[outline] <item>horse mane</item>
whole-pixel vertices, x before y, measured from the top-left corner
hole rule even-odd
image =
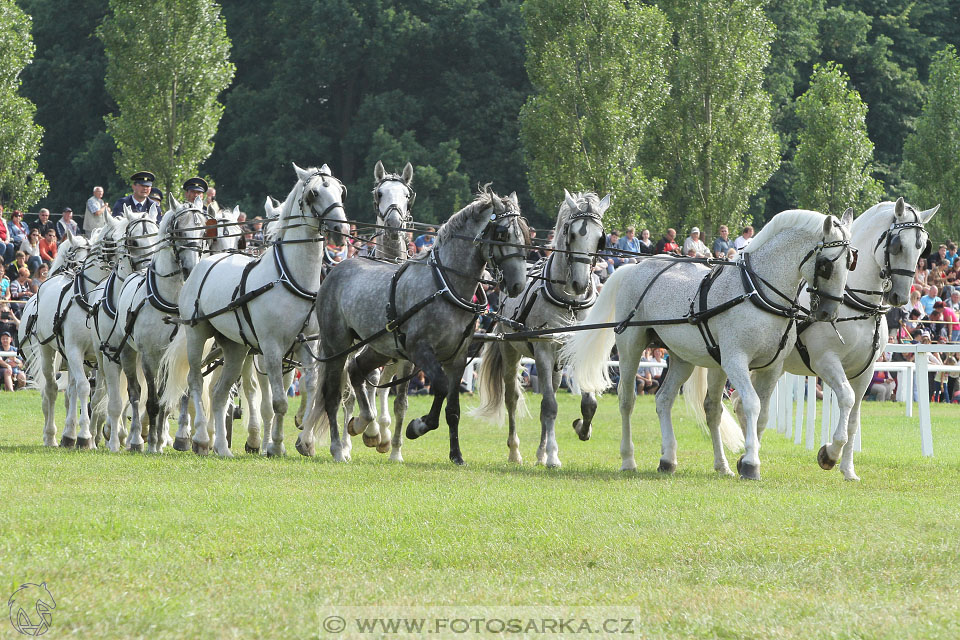
[[[561,232],[563,228],[577,211],[571,210],[564,197],[559,210],[557,221],[554,230],[554,246],[562,250],[567,249],[567,240],[566,235]],[[594,192],[576,192],[571,194],[572,197],[579,207],[582,203],[587,205],[587,210],[599,212],[600,197]]]
[[[467,205],[459,211],[455,213],[438,229],[436,237],[436,242],[441,242],[449,240],[453,236],[464,230],[467,225],[475,220],[480,213],[492,204],[494,197],[499,197],[490,190],[485,188],[477,194],[475,200]],[[513,206],[512,203],[507,205],[505,200],[505,206]]]
[[[822,231],[825,215],[818,212],[806,210],[788,210],[780,213],[773,217],[757,234],[742,253],[751,253],[761,247],[768,241],[782,231],[790,229],[812,233]]]

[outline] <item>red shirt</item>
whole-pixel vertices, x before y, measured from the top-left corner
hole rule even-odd
[[[39,241],[39,252],[42,260],[53,261],[57,254],[57,241],[48,242],[46,238],[41,238]]]

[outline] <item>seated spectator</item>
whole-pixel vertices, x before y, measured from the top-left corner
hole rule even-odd
[[[939,308],[941,312],[944,321],[951,323],[946,325],[948,338],[950,342],[957,342],[960,337],[960,321],[957,314],[949,303],[940,302],[935,304],[935,309]],[[940,305],[938,308],[936,305]]]
[[[682,250],[683,255],[692,257],[707,258],[711,255],[706,246],[700,239],[700,231],[698,227],[693,227],[687,239],[685,239]]]
[[[40,286],[47,280],[49,273],[49,265],[41,263],[34,273],[31,282],[31,290],[35,293],[38,291]]]
[[[29,262],[25,253],[21,251],[17,251],[13,260],[6,264],[5,273],[11,282],[18,277],[20,269],[25,267],[29,269]]]
[[[667,363],[664,349],[657,347],[649,351],[650,355],[646,362],[654,362],[663,366],[651,367],[648,369],[654,382],[656,382],[659,388]]]
[[[79,235],[79,229],[77,224],[73,219],[73,210],[69,207],[67,207],[63,210],[61,219],[56,224],[56,232],[58,242],[62,243],[67,236],[67,231],[74,235]]]
[[[655,250],[655,245],[650,239],[650,231],[647,229],[642,229],[639,242],[640,246],[639,252],[645,255],[653,255]]]
[[[418,371],[416,375],[409,383],[408,388],[408,395],[414,396],[419,395],[428,395],[430,392],[430,383],[423,371]]]
[[[3,218],[3,212],[1,207],[0,210],[0,254],[5,264],[13,260],[17,248],[12,241],[8,241],[9,235],[9,230],[7,225]]]
[[[9,298],[12,301],[25,301],[33,295],[29,271],[26,267],[22,267],[19,271],[18,277],[10,283]],[[17,304],[13,306],[15,313],[19,318],[22,314],[23,304]]]
[[[664,236],[657,244],[654,252],[658,254],[670,253],[678,255],[681,255],[679,246],[676,240],[676,230],[669,228]]]
[[[23,213],[18,210],[14,210],[11,216],[11,220],[7,223],[8,229],[8,236],[10,243],[14,244],[17,249],[21,248],[22,243],[26,240],[30,230],[28,226],[22,221]]]
[[[605,249],[600,254],[606,263],[605,267],[607,275],[603,279],[612,274],[614,270],[623,264],[616,250],[617,245],[619,241],[619,235],[617,231],[613,229],[607,237]]]
[[[31,226],[31,229],[39,229],[40,237],[42,238],[46,237],[47,232],[51,230],[56,231],[56,223],[50,220],[50,213],[48,209],[42,207],[38,214],[38,221]]]
[[[957,246],[953,241],[948,241],[947,246],[947,251],[945,255],[945,258],[952,269],[954,267],[957,255]]]
[[[914,282],[915,287],[925,289],[927,285],[927,271],[925,258],[919,258],[918,264],[915,275]]]
[[[42,263],[42,259],[40,255],[39,244],[41,236],[38,229],[31,229],[27,236],[21,244],[20,249],[27,257],[27,263],[29,268],[34,271],[38,265]]]
[[[427,232],[417,237],[415,241],[416,253],[418,253],[431,250],[435,242],[435,228],[431,226],[427,228]]]
[[[871,382],[866,392],[867,399],[885,402],[894,399],[894,391],[896,386],[896,382],[888,372],[882,371],[875,371]]]
[[[617,244],[617,249],[622,253],[620,258],[622,263],[633,263],[637,262],[636,255],[641,253],[640,249],[641,245],[639,238],[636,237],[635,227],[628,226],[624,236],[620,238]]]
[[[528,251],[526,261],[535,263],[545,257],[541,247],[540,247],[536,241],[536,231],[533,227],[528,228],[530,240],[529,244],[535,247]]]
[[[725,257],[730,249],[734,249],[733,241],[729,237],[729,231],[727,225],[720,225],[718,229],[718,236],[714,239],[712,247],[713,254],[717,257]]]
[[[949,325],[944,323],[942,301],[939,308],[935,308],[927,318],[923,325],[925,331],[933,342],[948,342],[950,333]]]
[[[19,324],[19,320],[10,307],[9,303],[5,302],[0,302],[0,332],[9,332],[13,336],[17,335]]]
[[[46,234],[39,242],[40,257],[44,263],[51,264],[56,257],[58,249],[58,245],[56,231],[51,229]]]
[[[925,314],[929,316],[933,310],[934,306],[936,302],[942,302],[941,298],[938,295],[938,287],[932,285],[927,288],[925,295],[921,297],[919,301],[923,308]]]
[[[637,395],[644,395],[648,393],[655,394],[659,386],[659,378],[654,379],[652,372],[654,368],[640,367],[636,374],[636,391]],[[641,362],[652,362],[652,354],[649,348],[642,353]]]
[[[743,230],[741,236],[738,236],[733,242],[733,247],[740,253],[750,242],[754,234],[754,227],[747,225]]]
[[[26,384],[26,377],[23,371],[23,364],[19,357],[15,355],[5,355],[0,360],[0,374],[2,374],[4,387],[7,391],[13,392],[16,389],[22,389]],[[0,350],[6,354],[14,350],[12,343],[12,336],[10,332],[3,331],[0,335]]]

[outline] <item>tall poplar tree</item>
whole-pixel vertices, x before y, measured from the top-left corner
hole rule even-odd
[[[212,153],[214,136],[224,109],[218,98],[231,82],[236,67],[228,60],[231,46],[219,5],[211,0],[110,0],[110,13],[96,32],[104,44],[107,61],[106,87],[118,104],[118,113],[105,117],[107,129],[119,148],[115,158],[117,171],[125,177],[140,169],[152,170],[164,191],[176,189],[185,178],[195,174],[199,166]]]

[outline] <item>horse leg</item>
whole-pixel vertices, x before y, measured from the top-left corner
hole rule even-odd
[[[124,420],[123,414],[124,406],[123,392],[124,386],[121,380],[122,373],[118,364],[107,358],[103,358],[101,371],[104,378],[105,391],[107,398],[106,422],[110,431],[110,437],[107,445],[110,451],[116,453],[120,451],[123,442]]]
[[[403,431],[400,427],[403,423],[408,406],[408,388],[407,383],[398,385],[394,403],[394,408],[396,423],[398,427],[394,432],[392,436],[390,454],[389,460],[396,462],[403,462],[402,454],[401,450],[402,444]],[[398,377],[405,378],[411,375],[414,369],[414,364],[407,362],[399,363]]]
[[[343,407],[344,418],[343,425],[349,424],[353,416],[356,406],[356,397],[352,386],[347,380],[347,375],[345,369],[342,373],[340,384],[341,396],[341,403]],[[345,461],[351,461],[352,440],[350,435],[345,427],[340,436],[341,438],[341,453]]]
[[[389,405],[389,395],[391,387],[386,386],[374,390],[375,399],[377,408],[376,412],[380,435],[377,451],[381,453],[386,453],[390,450],[392,434],[391,428],[392,420]],[[403,376],[397,375],[401,368],[401,362],[393,361],[384,365],[380,378],[380,384],[388,384],[396,378],[401,380]],[[403,384],[399,384],[397,390],[398,395]]]
[[[214,438],[213,449],[216,454],[223,457],[233,457],[228,440],[226,426],[226,410],[231,390],[241,373],[248,349],[246,345],[225,341],[220,345],[223,356],[223,362],[220,376],[211,390],[211,410],[214,426]]]
[[[658,468],[658,472],[671,474],[675,472],[677,465],[677,443],[672,423],[672,407],[684,382],[689,378],[695,367],[671,353],[669,365],[662,379],[661,386],[656,396],[656,408],[660,424],[662,440],[660,462]],[[632,369],[624,369],[621,354],[621,371],[620,388],[622,394],[625,386],[631,390],[631,394],[635,394],[635,380],[639,359],[638,354]]]
[[[273,443],[272,435],[273,411],[273,394],[266,374],[262,372],[262,367],[257,369],[259,356],[254,356],[254,366],[256,373],[257,381],[261,394],[260,412],[262,429],[262,437],[260,451],[261,455],[266,456]],[[294,374],[291,370],[284,378],[284,385],[286,389],[292,383]]]
[[[144,354],[141,361],[147,388],[147,395],[145,404],[149,423],[149,430],[147,440],[147,453],[161,453],[163,444],[162,439],[162,429],[160,419],[160,408],[158,391],[156,381],[156,371],[148,357]]]
[[[98,364],[91,402],[91,413],[90,417],[95,446],[99,446],[103,438],[109,434],[104,434],[103,430],[105,423],[105,414],[100,408],[102,402],[105,394],[105,384],[104,377],[102,373],[102,364]]]
[[[330,434],[330,451],[334,462],[347,462],[343,454],[341,438],[337,421],[339,410],[342,400],[342,386],[346,357],[341,357],[324,363],[315,404],[316,409],[325,411],[328,419]],[[303,433],[307,432],[306,426]]]
[[[261,444],[261,422],[260,411],[262,400],[262,395],[255,374],[253,363],[253,356],[247,356],[244,360],[241,375],[241,386],[247,405],[246,412],[248,416],[247,428],[248,436],[244,448],[246,454],[258,454]]]
[[[516,414],[521,397],[522,390],[518,388],[517,377],[517,367],[521,354],[507,343],[494,346],[501,350],[501,356],[503,360],[503,376],[504,404],[507,412],[508,426],[507,444],[508,448],[508,462],[522,464],[522,456],[519,449],[520,443],[517,428]]]
[[[558,409],[556,398],[556,390],[559,386],[560,378],[560,372],[556,366],[556,348],[548,345],[540,344],[533,350],[540,379],[540,392],[542,396],[540,413],[541,431],[541,440],[537,452],[537,464],[543,464],[550,468],[559,468],[561,464],[558,455],[558,448],[555,435],[555,425]]]
[[[174,443],[174,449],[182,451],[187,451],[191,449],[198,455],[208,455],[210,446],[210,436],[208,428],[209,418],[207,414],[208,408],[204,406],[204,394],[203,360],[206,341],[213,336],[213,331],[208,327],[199,325],[187,333],[187,355],[189,366],[187,377],[188,394],[194,408],[194,420],[192,437],[189,430],[190,426],[189,421],[181,422]]]
[[[576,419],[573,423],[573,428],[581,441],[585,441],[589,440],[592,434],[592,420],[596,412],[598,404],[595,394],[591,393],[581,393],[581,418]]]
[[[273,412],[271,435],[271,443],[267,451],[267,456],[281,456],[285,455],[283,427],[283,420],[288,408],[288,403],[284,381],[282,358],[283,354],[279,353],[276,357],[271,357],[265,354],[261,361],[271,389],[271,405]]]
[[[839,413],[838,420],[831,442],[821,447],[817,456],[820,467],[825,470],[831,470],[840,459],[844,448],[848,443],[848,420],[855,401],[853,389],[847,379],[842,365],[837,357],[829,357],[821,364],[817,362],[817,371],[820,376],[834,391],[837,397]]]
[[[346,425],[350,435],[357,435],[363,433],[364,444],[370,448],[379,445],[379,429],[376,422],[375,406],[371,403],[365,384],[367,375],[386,362],[385,358],[368,349],[364,349],[357,353],[355,357],[348,360],[346,367],[349,383],[353,388],[359,410],[358,414],[351,419],[351,423]]]
[[[408,440],[413,440],[439,427],[440,412],[448,391],[448,382],[443,368],[437,359],[432,346],[421,341],[414,348],[413,361],[420,365],[425,375],[431,382],[431,392],[434,398],[429,413],[413,420],[407,425],[405,435]],[[459,385],[459,380],[455,382]]]
[[[56,401],[58,390],[55,367],[55,351],[45,344],[39,348],[44,382],[42,393],[42,404],[45,422],[43,433],[44,446],[54,447],[58,446],[56,439],[56,429],[55,421]]]
[[[707,390],[703,405],[707,424],[709,428],[714,451],[714,470],[722,475],[730,476],[734,475],[725,456],[724,448],[720,433],[720,424],[722,412],[722,400],[726,379],[726,374],[722,369],[714,368],[708,370],[708,377]]]
[[[132,452],[142,452],[144,443],[143,436],[143,423],[141,419],[140,401],[141,389],[137,374],[137,354],[126,346],[120,354],[121,367],[127,380],[127,393],[132,417],[130,434],[127,440],[127,449]]]
[[[191,417],[189,412],[190,396],[189,391],[181,397],[179,406],[178,429],[175,436],[173,444],[173,448],[178,451],[190,451],[189,440],[191,436]]]
[[[444,367],[448,387],[446,396],[447,402],[445,414],[449,432],[449,458],[455,464],[461,466],[465,464],[462,455],[459,444],[460,398],[460,385],[466,366],[466,357],[461,357],[455,362]]]
[[[61,439],[60,446],[70,448],[76,447],[78,426],[76,401],[77,393],[76,376],[67,371],[67,384],[64,394],[65,416],[63,433]]]
[[[745,454],[736,462],[741,479],[760,480],[760,464],[759,455],[760,441],[758,435],[758,421],[761,410],[761,392],[765,395],[771,387],[771,381],[778,379],[782,370],[780,366],[770,367],[755,374],[756,383],[760,388],[755,387],[749,369],[749,363],[745,354],[725,355],[723,367],[732,385],[739,393],[746,424],[744,435],[745,443]],[[673,367],[672,361],[668,370]]]
[[[303,421],[305,414],[307,408],[313,404],[313,399],[317,391],[317,386],[319,381],[318,366],[314,361],[314,351],[308,348],[305,342],[300,349],[300,354],[301,362],[310,363],[303,367],[300,383],[300,395],[301,401],[295,416],[295,427],[302,428]]]
[[[854,403],[848,418],[847,427],[848,444],[843,451],[839,468],[845,479],[849,481],[860,481],[859,477],[855,472],[853,458],[853,444],[854,438],[860,427],[860,421],[861,409],[864,395],[872,377],[872,372],[865,372],[850,383],[854,394]]]

